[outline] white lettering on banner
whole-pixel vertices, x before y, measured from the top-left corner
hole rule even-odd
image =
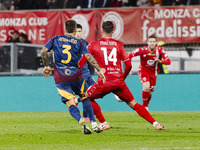
[[[41,29],[37,30],[39,29],[32,29],[34,30],[29,29],[26,33],[23,29],[19,29],[18,32],[20,33],[24,33],[28,35],[28,39],[31,41],[33,41],[37,40],[37,39],[41,41],[45,41],[46,39],[46,31],[45,29]],[[15,30],[8,30],[10,31],[4,30],[0,30],[0,41],[5,42],[7,41],[5,40],[9,39],[7,38],[11,36],[12,38],[13,34],[13,31]]]
[[[10,26],[27,26],[27,23],[25,18],[0,18],[0,26],[7,26],[5,27]]]
[[[0,33],[0,41],[6,41],[7,38],[6,34],[6,30],[1,30]]]
[[[45,31],[45,29],[40,29],[39,32],[39,40],[44,41],[42,40],[46,40]]]
[[[183,25],[181,19],[177,19],[173,20],[172,26],[166,26],[166,24],[167,20],[161,20],[161,24],[157,28],[155,27],[151,27],[147,25],[150,25],[150,21],[149,20],[145,20],[141,29],[142,29],[143,33],[143,41],[146,41],[148,35],[156,34],[157,36],[162,38],[167,37],[169,38],[174,37],[200,37],[200,19],[196,19],[196,25]]]
[[[152,15],[151,17],[149,13],[153,11],[150,9],[148,10],[144,10],[141,16],[141,19],[148,18],[149,19],[153,19]]]
[[[33,30],[33,31],[29,29],[29,36],[28,34],[29,38],[27,39],[31,39],[36,40],[36,30]]]
[[[154,12],[154,16],[155,14],[154,18],[156,19],[160,19],[167,18],[165,19],[174,18],[186,18],[186,17],[190,18],[190,14],[188,9],[156,9]]]
[[[46,26],[48,23],[48,18],[46,17],[33,17],[29,18],[28,22],[30,26]]]

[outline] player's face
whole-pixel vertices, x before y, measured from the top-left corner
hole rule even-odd
[[[76,35],[75,36],[77,39],[81,39],[82,37],[82,29],[78,28],[76,30]]]
[[[156,39],[154,38],[149,38],[147,43],[150,50],[154,50],[157,43]]]

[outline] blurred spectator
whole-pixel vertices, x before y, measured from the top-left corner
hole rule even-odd
[[[136,0],[122,0],[122,6],[126,7],[130,6],[131,7],[136,7],[137,5],[136,4]]]
[[[87,8],[87,0],[68,0],[66,8],[77,8],[75,9]]]
[[[162,6],[172,6],[173,0],[163,0],[162,2]]]
[[[200,1],[198,0],[188,0],[187,3],[187,5],[200,5]]]
[[[15,0],[17,1],[16,4],[17,9],[21,10],[25,10],[38,9],[47,9],[47,0]]]
[[[173,5],[174,6],[187,5],[187,0],[173,0],[172,6]]]
[[[158,7],[162,5],[162,0],[150,0],[150,6]]]
[[[27,35],[23,33],[22,32],[19,36],[19,42],[22,43],[31,43],[28,39]]]
[[[5,46],[4,47],[0,47],[0,72],[5,71],[7,71],[5,70],[10,68],[10,58],[9,51],[9,47]]]
[[[20,35],[18,31],[14,31],[12,39],[9,40],[9,43],[14,42],[19,42],[19,37]]]
[[[137,3],[136,3],[138,7],[149,7],[149,0],[137,0]]]
[[[5,6],[2,4],[3,0],[0,0],[0,10],[7,10]]]
[[[67,0],[47,0],[47,5],[48,9],[54,9],[65,8],[64,5],[65,7],[64,3],[67,3],[65,1]]]
[[[15,0],[1,0],[2,5],[8,10],[15,10]]]
[[[36,49],[30,46],[31,47],[25,46],[20,46],[18,50],[18,68],[27,69],[36,69],[35,63],[35,59],[37,56],[37,54]],[[23,33],[21,33],[19,37],[19,42],[22,43],[32,43],[27,39],[27,35]]]
[[[122,1],[120,0],[95,0],[94,3],[94,7],[97,8],[112,7],[121,7],[122,5]]]
[[[159,73],[162,74],[169,74],[169,72],[167,66],[167,65],[160,63],[158,64],[159,68]],[[159,46],[163,47],[164,50],[165,47],[165,42],[164,41],[160,41],[156,44]],[[158,58],[161,60],[163,60],[163,58]]]

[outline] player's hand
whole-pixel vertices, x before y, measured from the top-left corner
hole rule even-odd
[[[49,77],[50,74],[52,74],[52,70],[50,66],[45,66],[42,73],[43,76]]]
[[[132,69],[129,73],[130,78],[131,77],[133,73]]]
[[[160,59],[156,58],[155,57],[154,61],[159,63],[163,63],[162,62]]]
[[[103,70],[98,71],[97,76],[98,74],[98,78],[99,76],[102,80],[104,84],[106,81],[106,79],[103,72],[102,71]]]

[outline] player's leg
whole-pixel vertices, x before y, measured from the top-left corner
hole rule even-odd
[[[142,96],[143,104],[142,104],[148,111],[148,105],[151,98],[149,97],[151,97],[150,92],[151,92],[150,89],[150,83],[148,80],[147,82],[143,82],[142,86],[143,86]]]
[[[95,99],[102,98],[107,94],[111,92],[111,89],[109,89],[109,85],[106,84],[108,83],[106,83],[102,85],[101,84],[101,83],[96,82],[96,83],[89,87],[89,90],[88,88],[86,95],[87,93],[87,96],[91,99]],[[91,102],[93,107],[94,113],[95,114],[97,119],[98,119],[100,123],[100,127],[104,130],[106,130],[110,128],[110,125],[106,121],[101,111],[101,109],[97,102],[92,100]]]
[[[150,80],[149,75],[141,72],[141,67],[138,72],[138,76],[142,84],[143,88],[142,92],[142,96],[143,104],[142,104],[148,111],[148,105],[150,97]]]
[[[125,84],[120,86],[120,90],[113,92],[115,94],[122,100],[126,102],[131,108],[137,112],[139,116],[143,117],[145,120],[149,122],[150,122],[157,130],[158,124],[155,120],[145,108],[145,107],[141,105],[136,102],[133,96],[128,88],[125,83],[123,83]],[[164,129],[164,127],[160,128],[161,126],[159,123],[159,127],[158,129]]]
[[[56,86],[60,96],[61,96],[61,99],[63,103],[65,103],[69,110],[70,115],[74,118],[80,123],[82,130],[84,133],[85,134],[91,134],[91,132],[89,128],[87,126],[85,122],[83,122],[81,117],[79,109],[77,108],[74,102],[75,95],[74,97],[72,89],[69,83],[57,83]]]
[[[83,80],[79,81],[79,82],[81,86],[79,86],[78,90],[74,91],[79,94],[80,97],[82,102],[83,110],[87,115],[89,117],[92,127],[93,130],[98,133],[102,131],[98,126],[95,119],[93,110],[90,100],[85,94],[86,90],[88,87],[87,83],[85,83],[85,80]],[[76,83],[75,83],[76,85],[78,84]]]
[[[111,127],[110,126],[108,122],[107,123],[101,111],[101,109],[97,102],[93,100],[89,101],[91,102],[93,109],[95,117],[99,120],[100,124],[100,126],[103,130],[107,130]]]

